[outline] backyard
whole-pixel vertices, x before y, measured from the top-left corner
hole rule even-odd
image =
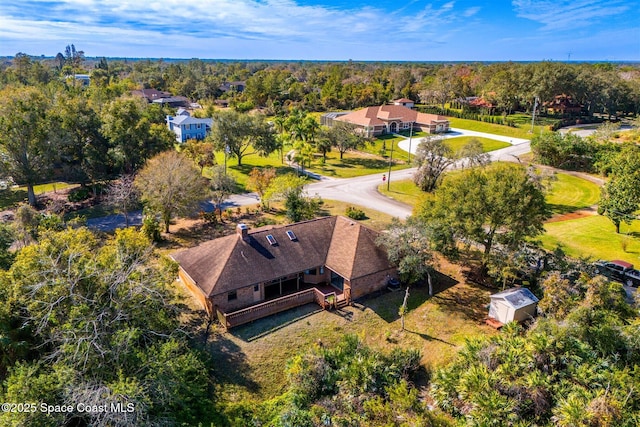
[[[441,262],[436,287],[437,294],[430,299],[424,286],[411,288],[408,303],[409,311],[405,318],[406,330],[401,331],[398,309],[402,303],[404,292],[387,292],[364,299],[353,306],[335,311],[322,311],[314,305],[308,305],[276,315],[225,332],[213,333],[207,348],[217,361],[214,376],[224,384],[225,396],[234,401],[245,399],[264,399],[280,394],[285,383],[283,362],[314,345],[331,345],[337,343],[345,334],[356,333],[371,347],[388,351],[395,347],[420,349],[422,353],[422,363],[428,368],[445,363],[454,356],[467,339],[497,333],[484,323],[490,291],[464,282],[459,266]]]

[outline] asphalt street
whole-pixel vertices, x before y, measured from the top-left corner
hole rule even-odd
[[[408,217],[412,212],[412,207],[385,196],[377,191],[377,186],[383,183],[382,179],[387,173],[375,174],[345,179],[321,177],[304,187],[308,195],[313,196],[317,195],[326,200],[337,200],[376,210],[401,219]],[[511,143],[514,145],[490,153],[492,161],[504,161],[519,162],[519,157],[530,151],[530,145],[528,140],[456,129],[446,137],[466,136],[479,136]],[[111,215],[105,217],[88,219],[87,227],[103,231],[109,231],[126,226],[123,215]],[[256,193],[245,193],[230,196],[224,205],[225,208],[252,205],[259,202],[259,198]],[[398,171],[392,171],[390,177],[391,181],[410,179],[415,172],[415,167]],[[141,212],[135,212],[130,215],[130,225],[141,225]],[[406,139],[397,145],[408,152],[410,140]],[[410,150],[414,153],[420,139],[413,138]],[[209,210],[213,208],[210,203],[205,203],[202,209]]]

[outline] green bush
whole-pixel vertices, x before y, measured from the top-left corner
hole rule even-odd
[[[356,220],[362,220],[367,219],[367,217],[363,210],[356,208],[352,206],[348,206],[346,209],[346,215],[350,218]]]
[[[87,188],[80,187],[69,192],[68,199],[71,202],[79,202],[85,200],[86,200],[91,197],[91,191]]]
[[[150,214],[146,213],[143,218],[143,223],[141,228],[141,232],[149,239],[154,242],[157,242],[161,240],[160,224],[158,219],[155,214]]]

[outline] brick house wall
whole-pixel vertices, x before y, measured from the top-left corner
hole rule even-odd
[[[356,299],[373,292],[386,288],[387,284],[387,276],[395,277],[397,276],[397,272],[395,268],[391,268],[383,271],[378,272],[351,280],[349,284],[351,291],[351,298]],[[347,283],[345,280],[345,287]]]
[[[180,267],[178,271],[178,276],[181,282],[190,292],[195,298],[202,307],[211,315],[212,309],[210,302],[202,291],[195,283],[191,277]]]

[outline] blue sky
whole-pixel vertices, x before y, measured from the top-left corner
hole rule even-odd
[[[255,59],[457,61],[480,60],[629,60],[640,61],[640,0],[466,0],[442,1],[420,0],[391,1],[371,0],[95,0],[1,0],[0,5],[0,55],[13,55],[18,52],[39,55],[53,56],[72,43],[88,56],[135,57]]]

